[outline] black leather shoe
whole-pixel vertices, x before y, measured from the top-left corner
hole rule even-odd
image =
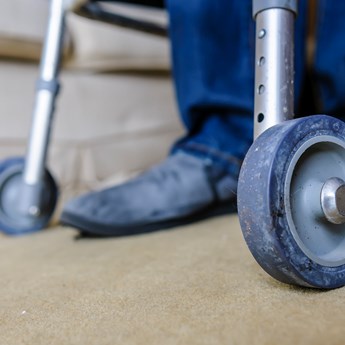
[[[65,207],[61,216],[61,222],[66,225],[74,227],[89,235],[110,236],[123,236],[161,230],[190,223],[210,217],[235,211],[237,181],[222,170],[213,167],[209,162],[179,151],[145,173],[121,185],[100,191],[87,194],[70,201]]]

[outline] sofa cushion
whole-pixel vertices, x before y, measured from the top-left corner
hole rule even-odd
[[[45,0],[10,0],[10,1],[0,1],[0,57],[7,58],[25,59],[32,60],[38,60],[41,54],[42,44],[45,34],[49,10],[49,1]],[[64,51],[66,57],[70,47],[70,42],[68,38],[64,44]]]
[[[52,144],[49,158],[51,169],[61,186],[64,195],[96,188],[108,182],[118,182],[139,171],[146,169],[166,156],[173,141],[183,133],[177,114],[170,77],[166,75],[89,74],[69,71],[64,71],[61,76],[62,88],[58,99],[54,123]],[[29,64],[9,63],[1,62],[0,67],[0,102],[1,106],[0,127],[0,159],[10,156],[24,155],[34,101],[35,82],[38,72],[37,66]]]
[[[68,67],[94,70],[99,71],[124,70],[169,70],[170,66],[170,60],[169,43],[168,39],[156,36],[87,19],[74,14],[70,14],[67,21],[74,45],[73,59],[69,61]],[[140,6],[117,4],[106,4],[105,7],[109,10],[124,15],[139,19],[143,19],[165,25],[167,25],[167,16],[164,10],[152,9]]]
[[[86,19],[69,12],[66,23],[67,28],[64,43],[64,62],[66,67],[71,68],[99,71],[122,70],[168,70],[170,65],[169,58],[169,45],[167,39]],[[12,58],[38,61],[41,55],[42,43],[44,39],[49,15],[49,0],[13,0],[0,2],[0,58]],[[142,8],[141,6],[108,4],[108,8],[122,14],[155,21],[166,24],[167,20],[164,10]]]

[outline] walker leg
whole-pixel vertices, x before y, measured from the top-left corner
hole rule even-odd
[[[51,128],[55,107],[55,102],[59,89],[58,75],[59,71],[61,56],[62,44],[65,26],[65,0],[51,0],[49,22],[42,55],[34,109],[33,114],[31,131],[28,144],[23,175],[23,181],[21,207],[22,211],[33,215],[40,213],[41,205],[41,191],[39,187],[43,179],[45,171],[46,160],[50,137]]]
[[[0,229],[9,234],[20,234],[42,229],[49,221],[54,211],[58,193],[56,183],[46,168],[46,162],[56,98],[59,90],[58,78],[65,25],[65,16],[68,9],[71,4],[71,0],[51,0],[48,26],[42,54],[31,127],[27,150],[25,159],[10,159],[0,163]]]
[[[345,123],[337,119],[324,115],[316,115],[292,120],[293,114],[293,21],[297,8],[297,1],[279,0],[258,0],[254,2],[254,15],[257,21],[256,79],[255,108],[255,141],[246,156],[240,174],[238,188],[238,208],[241,227],[246,241],[254,257],[266,272],[281,282],[309,287],[328,289],[345,286]]]

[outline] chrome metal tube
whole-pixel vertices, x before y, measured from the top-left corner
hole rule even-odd
[[[280,8],[271,8],[259,12],[256,16],[256,50],[255,89],[254,128],[254,138],[258,137],[260,134],[270,127],[289,119],[293,118],[294,114],[294,27],[295,13],[289,10]]]
[[[39,183],[43,178],[50,135],[50,131],[54,108],[55,100],[58,88],[57,75],[58,75],[61,56],[61,49],[64,31],[66,4],[66,0],[51,0],[49,19],[47,33],[45,39],[42,55],[34,109],[33,113],[31,130],[29,139],[23,176],[23,181],[25,184],[32,185]]]

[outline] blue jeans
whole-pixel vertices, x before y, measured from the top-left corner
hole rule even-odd
[[[167,6],[170,17],[170,36],[172,44],[173,73],[177,99],[182,120],[188,133],[174,145],[172,152],[179,150],[207,159],[237,177],[241,163],[252,141],[253,129],[255,26],[251,12],[252,0],[167,0]],[[321,110],[330,114],[344,115],[345,89],[345,1],[319,0],[318,41],[314,66],[316,89],[322,102]],[[296,23],[295,58],[295,95],[296,105],[301,101],[300,97],[305,70],[307,0],[299,0],[299,13]]]

